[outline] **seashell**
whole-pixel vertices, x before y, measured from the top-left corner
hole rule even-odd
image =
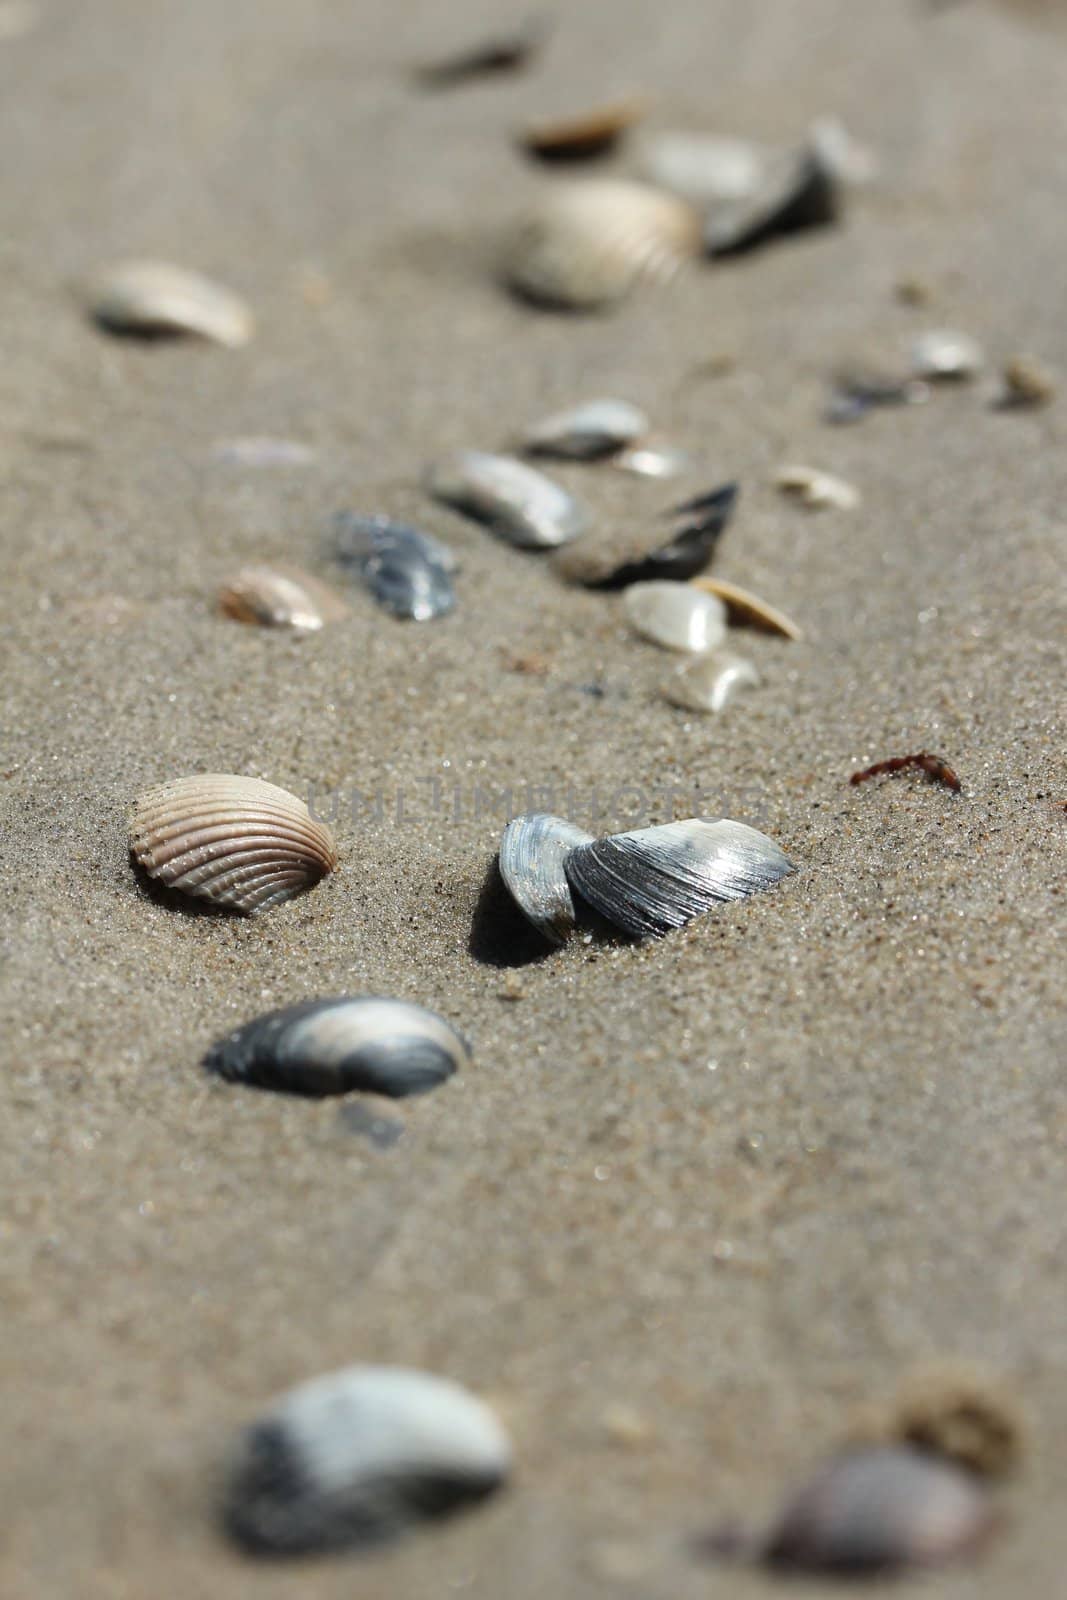
[[[523,442],[527,453],[585,460],[611,455],[648,432],[650,424],[645,412],[626,402],[602,398],[549,416],[528,431]]]
[[[666,281],[699,246],[699,228],[695,212],[679,198],[627,180],[613,179],[556,186],[542,194],[516,226],[506,248],[503,267],[505,279],[516,292],[537,304],[574,309],[596,309],[619,301],[644,279]]]
[[[826,169],[842,184],[860,186],[873,182],[879,175],[879,162],[873,151],[858,141],[841,120],[832,116],[822,116],[811,125],[808,136],[811,145]]]
[[[785,614],[750,592],[727,581],[708,576],[700,576],[690,580],[693,587],[716,596],[726,607],[729,621],[733,624],[747,625],[797,641],[803,638],[802,629]]]
[[[811,509],[821,509],[827,507],[846,510],[853,509],[860,503],[859,492],[844,480],[827,473],[802,465],[787,465],[779,469],[773,480],[776,487],[798,499],[802,504]]]
[[[835,380],[824,419],[833,424],[846,424],[859,421],[872,409],[925,403],[930,397],[929,385],[920,380],[861,373],[845,373]]]
[[[597,590],[620,590],[641,582],[660,580],[683,581],[702,571],[711,560],[736,505],[739,490],[737,484],[728,484],[672,509],[668,516],[683,521],[680,529],[667,543],[658,543],[659,535],[646,531],[621,543],[614,531],[609,538],[566,553],[556,562],[557,570],[569,580]]]
[[[294,467],[311,465],[317,456],[312,448],[297,441],[266,436],[250,436],[218,441],[212,448],[212,457],[219,462],[246,468]]]
[[[648,103],[644,98],[631,97],[569,117],[549,120],[531,125],[520,136],[520,144],[529,155],[544,162],[581,161],[607,153],[616,147],[624,133],[645,115]]]
[[[505,1482],[513,1462],[510,1442],[488,1406],[451,1381],[410,1369],[359,1365],[315,1379],[284,1394],[241,1436],[231,1464],[223,1511],[226,1530],[247,1552],[264,1556],[288,1556],[366,1547],[393,1539],[426,1519],[443,1516],[488,1496]]]
[[[593,843],[593,836],[562,819],[548,814],[530,813],[511,820],[504,829],[499,852],[499,864],[502,877],[512,897],[530,922],[553,944],[563,944],[574,930],[576,921],[573,899],[564,869],[565,858],[577,845]]]
[[[461,452],[429,469],[423,484],[432,497],[483,522],[497,535],[516,547],[533,549],[557,547],[575,539],[587,528],[587,513],[570,493],[548,476],[511,457],[470,450]]]
[[[224,614],[238,621],[268,626],[287,627],[299,632],[317,631],[326,623],[346,616],[349,609],[342,599],[317,579],[294,568],[283,566],[252,565],[242,568],[220,592],[219,605]]]
[[[904,1446],[862,1448],[846,1451],[824,1465],[785,1508],[765,1548],[764,1559],[774,1567],[839,1574],[888,1573],[910,1567],[934,1566],[973,1552],[995,1528],[997,1519],[988,1497],[976,1479],[949,1463]]]
[[[680,475],[690,466],[690,457],[679,448],[657,444],[650,438],[621,450],[610,459],[610,466],[644,478],[665,479]]]
[[[133,261],[118,266],[101,275],[91,292],[90,305],[93,317],[102,327],[119,334],[142,337],[194,335],[233,348],[246,344],[253,333],[253,318],[246,304],[229,290],[196,273],[166,263],[150,261]]]
[[[760,686],[761,680],[755,667],[746,659],[723,649],[683,664],[662,688],[662,694],[670,703],[686,709],[704,712],[720,712],[742,689]]]
[[[335,518],[338,557],[344,565],[353,569],[378,603],[395,616],[423,621],[450,613],[456,604],[452,578],[458,564],[451,550],[441,542],[409,526],[380,516],[363,517],[344,511]]]
[[[417,68],[415,76],[425,87],[436,88],[450,87],[473,79],[516,71],[525,67],[542,48],[548,31],[544,18],[531,17],[508,34],[491,37]]]
[[[747,140],[702,133],[664,132],[642,139],[637,154],[637,168],[641,177],[655,187],[666,190],[701,208],[720,202],[735,201],[751,196],[763,181],[770,157],[767,149]]]
[[[692,819],[621,833],[572,850],[565,860],[565,872],[572,886],[597,912],[636,938],[657,937],[683,925],[720,902],[739,899],[768,888],[794,869],[792,862],[770,838],[747,825],[731,820]]]
[[[721,643],[726,632],[726,611],[721,601],[710,595],[699,593],[688,584],[661,580],[631,584],[625,591],[623,604],[627,619],[638,634],[664,648],[682,652],[705,653]]]
[[[782,154],[769,163],[761,183],[752,193],[731,203],[712,206],[705,221],[704,240],[706,252],[714,257],[737,253],[762,245],[772,238],[837,221],[840,211],[839,182],[818,149],[810,145],[797,152]]]
[[[984,364],[984,354],[979,343],[969,335],[947,330],[927,331],[915,341],[912,350],[912,369],[917,378],[933,381],[965,381],[974,377]]]
[[[203,774],[179,779],[152,788],[137,799],[130,824],[130,852],[149,877],[185,894],[251,915],[296,896],[333,870],[338,860],[331,831],[310,815],[307,806],[287,790],[255,778],[226,774]]]
[[[999,400],[1000,408],[1035,408],[1047,405],[1055,398],[1057,388],[1056,379],[1047,367],[1032,356],[1019,355],[1010,359],[1003,368],[1003,390]]]
[[[266,1013],[238,1028],[213,1046],[203,1061],[206,1069],[228,1080],[313,1097],[344,1094],[356,1090],[397,1098],[423,1093],[446,1081],[456,1070],[470,1065],[470,1047],[449,1023],[431,1011],[402,1000],[367,996],[308,1000]]]

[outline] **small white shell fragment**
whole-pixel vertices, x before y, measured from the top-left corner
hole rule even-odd
[[[518,548],[553,548],[569,543],[587,529],[587,513],[572,494],[542,472],[511,457],[467,449],[433,465],[424,476],[424,487],[434,498],[487,524],[491,531]]]
[[[130,851],[138,865],[153,879],[172,889],[251,916],[301,893],[333,870],[338,860],[330,829],[311,816],[304,802],[282,788],[259,779],[231,774],[202,774],[175,780],[146,791],[135,803],[129,829]]]
[[[348,614],[348,606],[328,586],[312,576],[292,567],[252,564],[241,569],[222,589],[219,596],[219,607],[225,615],[239,622],[289,628],[296,632],[311,632],[319,630],[328,622],[338,620]]]
[[[726,609],[718,598],[694,589],[690,584],[666,580],[633,583],[624,593],[623,606],[630,625],[641,636],[665,648],[686,653],[704,653],[713,649],[724,640],[726,629]]]
[[[689,468],[691,461],[687,453],[676,447],[658,444],[653,439],[646,439],[622,449],[610,458],[611,467],[640,477],[661,480],[679,476]]]
[[[90,293],[90,308],[95,321],[112,332],[143,337],[193,335],[236,349],[250,340],[254,325],[250,309],[237,295],[197,273],[167,263],[152,261],[132,261],[117,266],[100,275]]]
[[[949,330],[931,330],[918,337],[912,348],[912,369],[916,377],[927,380],[965,381],[974,377],[984,365],[984,353],[978,341],[969,335]]]
[[[700,207],[746,197],[757,191],[765,172],[769,154],[766,149],[748,140],[704,133],[665,132],[645,136],[638,144],[637,166],[641,177],[658,188],[665,189]]]
[[[825,115],[814,122],[809,131],[809,142],[827,169],[842,183],[860,186],[873,182],[879,175],[878,159],[870,148],[859,142],[839,118]]]
[[[329,1552],[377,1545],[430,1518],[442,1516],[487,1497],[504,1483],[512,1466],[512,1447],[498,1420],[484,1403],[453,1382],[415,1370],[359,1365],[315,1379],[281,1396],[240,1438],[231,1464],[223,1517],[230,1536],[249,1553],[268,1557]]]
[[[697,214],[681,199],[647,186],[618,179],[558,185],[546,190],[515,226],[504,251],[503,274],[510,287],[538,304],[576,309],[593,309],[618,302],[643,279],[664,281],[672,277],[684,259],[697,253],[700,235]]]
[[[317,456],[312,448],[297,441],[267,436],[250,436],[218,441],[212,448],[212,459],[231,465],[249,468],[294,467],[311,465]]]
[[[761,679],[754,665],[747,659],[721,649],[682,665],[662,687],[663,696],[671,703],[682,708],[703,712],[720,712],[741,690],[760,686]]]
[[[648,417],[639,408],[624,401],[609,399],[598,399],[552,414],[529,429],[524,438],[524,447],[529,453],[571,459],[593,459],[614,453],[647,433],[650,426]]]
[[[811,509],[833,508],[847,510],[855,509],[860,503],[860,493],[846,481],[831,474],[804,465],[790,464],[778,469],[773,481],[780,490],[797,498],[802,504]]]

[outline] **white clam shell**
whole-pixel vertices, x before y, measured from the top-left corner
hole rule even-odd
[[[912,368],[916,377],[927,380],[966,380],[975,376],[983,367],[985,359],[983,349],[976,339],[964,333],[948,330],[931,330],[916,338],[912,350]]]
[[[524,440],[525,448],[531,453],[555,456],[566,459],[589,459],[612,454],[648,432],[650,425],[647,415],[637,407],[625,401],[598,399],[552,414],[528,430]]]
[[[569,852],[578,845],[593,842],[593,836],[563,819],[549,814],[529,813],[509,821],[502,836],[499,854],[500,871],[509,892],[528,920],[553,944],[562,944],[574,930],[576,918],[572,894],[564,869],[564,863]]]
[[[459,1385],[419,1371],[393,1367],[355,1366],[302,1384],[279,1399],[240,1439],[231,1467],[224,1517],[231,1536],[246,1549],[261,1555],[291,1555],[372,1545],[400,1535],[409,1526],[486,1497],[504,1482],[513,1463],[510,1442],[489,1407]]]
[[[719,712],[744,689],[759,686],[761,679],[754,665],[746,659],[723,649],[686,663],[663,685],[662,693],[669,702],[682,708],[704,712]]]
[[[432,466],[425,475],[424,486],[433,497],[485,523],[493,533],[519,548],[556,548],[575,539],[587,528],[588,516],[574,496],[542,472],[512,457],[467,449]]]
[[[844,510],[854,509],[860,502],[859,492],[848,482],[831,474],[800,464],[790,464],[778,469],[773,482],[782,492],[793,496],[810,509],[834,508]]]
[[[770,156],[770,151],[750,141],[710,134],[667,131],[648,135],[639,141],[637,163],[641,176],[656,187],[667,190],[701,207],[722,201],[738,200],[754,193],[762,182]]]
[[[664,648],[686,653],[705,653],[720,644],[726,633],[726,608],[716,597],[696,590],[688,584],[663,580],[633,583],[624,593],[623,604],[628,621],[637,633]]]
[[[330,829],[310,816],[307,806],[288,791],[260,779],[228,774],[208,774],[186,777],[150,789],[136,801],[129,828],[131,854],[149,877],[172,889],[247,914],[254,914],[299,894],[331,871],[338,860]]]
[[[695,253],[699,243],[699,226],[693,210],[680,198],[627,180],[597,180],[556,186],[545,191],[516,225],[506,248],[503,265],[505,280],[522,295],[538,303],[576,309],[592,309],[619,301],[643,279],[668,280],[686,257]]]
[[[243,568],[223,587],[219,597],[219,605],[224,614],[238,621],[266,626],[287,627],[297,632],[312,632],[348,614],[348,606],[329,587],[312,576],[290,567],[253,564]]]
[[[254,324],[250,309],[237,295],[195,272],[166,263],[154,261],[132,261],[117,266],[100,275],[90,294],[90,308],[96,321],[113,332],[145,336],[194,335],[233,348],[246,344],[252,335]]]

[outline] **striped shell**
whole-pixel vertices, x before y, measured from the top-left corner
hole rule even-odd
[[[97,323],[114,333],[143,337],[194,335],[233,348],[247,344],[254,329],[253,316],[244,302],[231,291],[194,272],[159,261],[131,261],[120,265],[99,276],[90,294],[90,309]]]
[[[170,888],[251,915],[291,898],[331,872],[338,859],[330,830],[310,815],[306,804],[282,788],[258,779],[228,774],[206,774],[183,778],[153,788],[137,799],[130,824],[131,855],[150,877]]]
[[[643,279],[668,280],[686,257],[696,252],[699,231],[694,211],[677,197],[625,180],[600,180],[555,187],[545,192],[515,227],[505,253],[503,269],[507,283],[522,296],[542,305],[591,310],[620,300]]]

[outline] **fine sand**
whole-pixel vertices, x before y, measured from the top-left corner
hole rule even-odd
[[[1026,350],[1067,376],[1067,33],[1059,7],[882,0],[593,0],[561,5],[546,54],[524,75],[432,94],[412,86],[410,65],[510,21],[493,0],[42,1],[36,28],[0,41],[0,497],[3,537],[3,972],[0,1590],[6,1600],[291,1597],[700,1600],[778,1593],[763,1574],[701,1564],[690,1539],[727,1518],[754,1519],[916,1365],[951,1356],[978,1360],[1008,1381],[1033,1422],[1005,1533],[981,1559],[923,1590],[946,1598],[1059,1594],[1065,1565],[1064,1090],[1062,740],[1067,397],[1037,413],[994,410],[987,378],[845,430],[821,422],[826,376],[840,360],[897,360],[926,326],[955,326],[983,340],[993,364]],[[513,146],[517,124],[633,91],[655,96],[651,122],[787,141],[832,111],[879,153],[881,181],[854,196],[844,226],[683,275],[602,318],[542,315],[513,303],[492,280],[500,224],[541,183]],[[671,661],[627,633],[617,597],[587,593],[421,497],[417,476],[432,457],[456,446],[498,447],[548,409],[601,393],[637,401],[696,462],[668,487],[580,466],[559,473],[622,538],[682,496],[736,477],[743,495],[715,567],[798,617],[805,643],[740,635],[765,685],[718,718],[699,719],[657,698]],[[288,1384],[363,1359],[451,1375],[491,1399],[516,1441],[515,1484],[490,1505],[373,1558],[258,1567],[228,1548],[216,1528],[217,1479],[232,1432]],[[800,864],[795,878],[646,949],[578,942],[542,958],[484,884],[507,815],[546,800],[602,831],[698,807],[764,827]],[[438,1008],[474,1041],[474,1068],[397,1115],[403,1137],[379,1149],[334,1102],[307,1103],[206,1081],[198,1061],[215,1036],[268,1006],[348,989],[405,996]],[[252,921],[190,911],[145,894],[126,859],[125,813],[143,786],[198,770],[252,773],[337,806],[341,870],[306,897]],[[462,557],[455,616],[404,626],[353,591],[351,618],[304,642],[216,616],[217,586],[248,559],[286,558],[329,578],[327,523],[343,507],[415,517]],[[140,254],[178,261],[232,284],[255,307],[259,332],[247,350],[116,341],[87,323],[78,286],[98,264]],[[858,511],[807,514],[768,485],[786,459],[834,470],[862,491]],[[940,751],[961,775],[961,798],[912,775],[849,788],[856,766],[922,747]],[[313,465],[248,469],[212,459],[220,439],[283,436],[314,448]],[[895,298],[902,276],[930,285],[928,307]]]

